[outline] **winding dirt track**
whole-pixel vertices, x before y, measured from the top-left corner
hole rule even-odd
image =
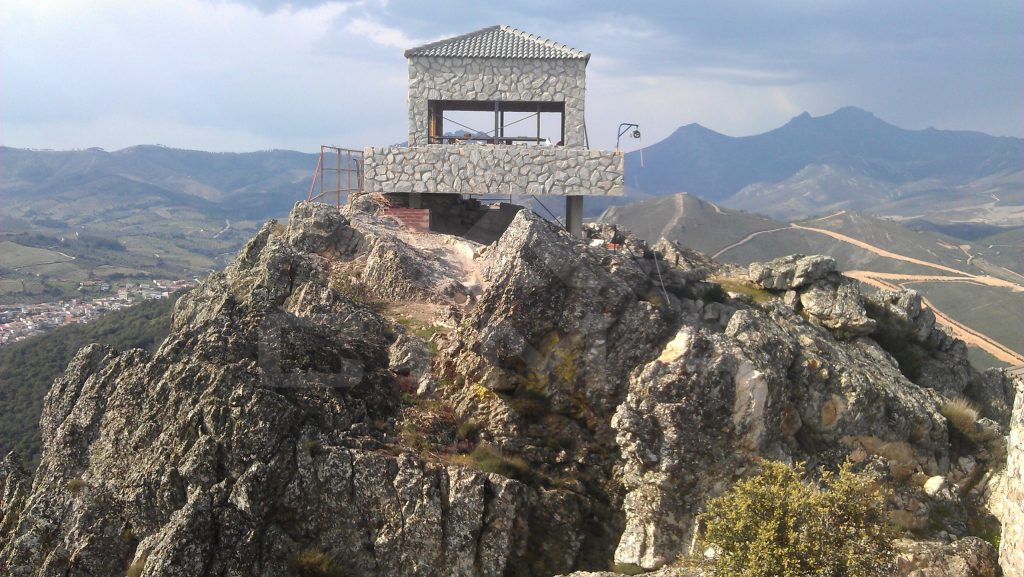
[[[926,267],[956,275],[921,275],[855,270],[842,272],[847,276],[878,288],[893,290],[901,289],[901,283],[916,282],[963,282],[1002,288],[1017,292],[1024,292],[1024,285],[985,275],[974,275],[968,272],[892,252],[840,233],[826,229],[802,226],[791,222],[788,227],[756,232],[714,254],[712,258],[717,258],[722,254],[747,242],[760,235],[785,230],[796,229],[822,234],[871,252],[882,257]],[[924,304],[931,309],[939,322],[951,328],[955,337],[959,338],[969,345],[977,346],[999,360],[1014,365],[1024,364],[1024,355],[973,329],[953,319],[938,309],[928,299],[922,298]]]

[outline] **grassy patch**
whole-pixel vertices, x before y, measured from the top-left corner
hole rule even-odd
[[[467,420],[467,421],[460,423],[456,431],[456,439],[460,441],[465,441],[476,442],[479,438],[479,434],[481,428],[479,424],[472,420]]]
[[[546,479],[540,474],[533,470],[526,461],[518,457],[504,455],[495,448],[485,445],[480,445],[471,453],[470,457],[475,467],[482,471],[496,474],[517,480],[526,484],[535,486],[545,484]]]
[[[309,547],[297,554],[292,560],[291,564],[298,577],[342,577],[345,573],[344,569],[333,555],[322,550],[313,547]]]
[[[145,552],[127,568],[126,577],[140,577],[142,574],[148,559],[149,553]]]
[[[725,292],[742,295],[747,297],[753,302],[757,304],[764,304],[779,297],[770,291],[748,282],[734,279],[715,279],[715,281]],[[708,301],[721,302],[713,298],[711,294],[714,291],[709,291]]]

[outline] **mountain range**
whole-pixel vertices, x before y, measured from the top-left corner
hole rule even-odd
[[[642,165],[639,150],[625,155],[627,199],[639,199],[683,191],[722,205],[785,219],[804,218],[844,209],[867,210],[875,214],[900,218],[916,217],[938,222],[981,221],[993,224],[1024,224],[1024,139],[997,137],[975,132],[930,129],[907,130],[892,125],[863,110],[847,106],[825,116],[813,117],[805,112],[775,130],[753,136],[730,137],[696,124],[685,125],[663,140],[644,149]]]

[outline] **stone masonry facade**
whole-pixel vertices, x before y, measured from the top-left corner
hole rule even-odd
[[[521,59],[414,57],[409,59],[408,101],[409,105],[409,145],[416,146],[428,144],[428,100],[565,102],[565,145],[583,147],[585,142],[584,106],[586,61],[581,59]]]
[[[1000,564],[1006,577],[1024,577],[1024,388],[1022,384],[1024,378],[1016,377],[1017,391],[1010,426],[1006,475],[1007,481],[1004,507],[1002,536],[1000,543]]]
[[[574,195],[597,196],[623,196],[623,157],[611,151],[593,150],[567,146],[502,146],[455,144],[420,146],[409,148],[373,147],[365,149],[364,160],[366,171],[364,185],[367,192],[400,193],[519,194],[569,196]]]

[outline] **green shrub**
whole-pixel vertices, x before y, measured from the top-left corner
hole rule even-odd
[[[344,574],[344,570],[333,555],[329,553],[313,547],[309,547],[297,554],[292,560],[292,567],[295,571],[298,577],[340,577]]]
[[[456,439],[459,441],[465,441],[476,442],[479,438],[480,428],[479,424],[472,420],[468,420],[459,424],[456,433]]]
[[[847,463],[837,474],[822,470],[821,488],[802,480],[802,465],[792,467],[780,462],[765,461],[759,475],[740,481],[727,493],[709,501],[701,520],[706,525],[704,541],[718,551],[713,574],[718,577],[887,577],[895,574],[893,541],[896,532],[887,522],[882,495],[869,478],[853,473]]]

